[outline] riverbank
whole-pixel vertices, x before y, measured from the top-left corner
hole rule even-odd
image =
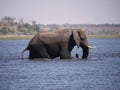
[[[26,39],[30,39],[35,35],[0,35],[0,40],[10,40],[23,39],[23,40]],[[88,38],[120,38],[120,34],[111,34],[107,35],[103,34],[105,35],[101,34],[103,35],[87,35]]]
[[[26,39],[30,39],[35,35],[0,35],[0,40],[11,40],[24,39],[22,40]]]
[[[99,34],[97,35],[87,35],[88,38],[120,38],[120,34]]]

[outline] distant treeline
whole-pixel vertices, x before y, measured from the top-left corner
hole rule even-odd
[[[16,21],[16,18],[12,17],[4,16],[6,17],[1,18],[0,21],[0,35],[32,35],[38,32],[47,30],[51,30],[51,31],[64,29],[68,28],[72,28],[76,29],[80,28],[86,31],[86,33],[90,35],[103,34],[120,34],[120,24],[46,24],[48,25],[42,24],[37,24],[36,21],[32,21],[29,23],[24,22],[24,20],[22,19],[18,21]]]
[[[6,16],[0,20],[0,35],[29,35],[34,34],[39,31],[40,31],[39,25],[37,25],[35,21],[32,21],[32,24],[26,23],[22,20],[24,19],[22,19],[19,21],[15,21],[15,18],[14,17],[10,17]]]

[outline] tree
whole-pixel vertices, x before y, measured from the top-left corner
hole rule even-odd
[[[10,17],[6,16],[0,20],[2,21],[0,22],[10,23],[14,23],[15,18],[14,17]]]
[[[38,26],[36,23],[36,21],[32,21],[32,25],[34,30],[35,31],[39,32],[40,30],[39,24]]]

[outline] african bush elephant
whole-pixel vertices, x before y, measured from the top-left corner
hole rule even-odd
[[[89,53],[89,48],[90,48],[92,47],[88,46],[88,43],[86,35],[84,31],[80,29],[63,29],[65,30],[51,31],[46,31],[37,33],[31,40],[28,45],[22,53],[23,56],[24,51],[29,50],[30,54],[29,52],[29,59],[42,58],[52,59],[60,56],[60,59],[70,59],[71,57],[71,52],[75,45],[77,45],[77,47],[81,47],[83,51],[83,55],[82,58],[87,58]]]

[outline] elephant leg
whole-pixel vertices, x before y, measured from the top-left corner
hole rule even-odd
[[[47,52],[45,47],[42,45],[34,45],[36,46],[32,46],[30,51],[29,58],[29,59],[42,58],[49,58],[50,60],[50,57]]]
[[[37,51],[30,50],[29,59],[33,59],[41,57],[39,56],[41,55],[37,55],[39,54],[35,52]]]
[[[70,59],[71,57],[70,53],[67,51],[65,52],[61,52],[60,55],[60,59]]]
[[[44,58],[51,59],[51,58],[48,53],[45,47],[46,46],[41,46],[39,50],[39,52],[42,58]]]
[[[70,59],[71,57],[71,55],[68,49],[68,46],[64,44],[62,48],[61,46],[60,57],[60,59]]]

